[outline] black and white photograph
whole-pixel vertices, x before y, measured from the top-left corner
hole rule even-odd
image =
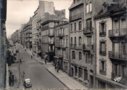
[[[127,0],[0,0],[0,90],[127,90]]]

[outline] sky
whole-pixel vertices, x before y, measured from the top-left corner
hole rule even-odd
[[[34,11],[36,10],[38,6],[39,0],[13,0],[8,0],[7,5],[7,19],[6,23],[7,37],[9,38],[12,34],[13,33],[17,30],[21,28],[19,27],[23,26],[21,25],[27,23],[30,17],[32,17],[34,15]],[[54,3],[55,9],[57,10],[66,9],[66,16],[68,19],[69,14],[68,12],[68,8],[69,8],[72,2],[72,0],[40,0],[41,1],[53,1]]]

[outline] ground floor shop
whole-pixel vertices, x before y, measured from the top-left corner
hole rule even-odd
[[[95,81],[93,71],[86,67],[74,64],[71,64],[70,71],[71,72],[71,76],[75,78],[75,79],[79,81],[84,85],[88,87],[93,88],[94,86],[94,79]]]

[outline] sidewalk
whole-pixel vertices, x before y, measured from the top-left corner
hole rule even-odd
[[[71,77],[67,75],[67,74],[60,70],[61,71],[57,72],[52,64],[48,64],[46,67],[47,70],[52,74],[60,81],[66,86],[70,89],[75,90],[87,90],[88,88],[84,86],[77,81]]]

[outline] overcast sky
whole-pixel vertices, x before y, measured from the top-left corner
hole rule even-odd
[[[20,28],[22,24],[27,23],[29,19],[34,13],[35,10],[37,9],[39,0],[8,0],[7,7],[7,19],[6,23],[7,33],[7,37],[10,37],[13,32]],[[45,1],[53,1],[54,3],[54,7],[55,5],[56,10],[66,9],[66,15],[68,18],[68,9],[70,6],[72,2],[72,0],[44,0]],[[42,1],[44,1],[42,0],[40,0]]]

